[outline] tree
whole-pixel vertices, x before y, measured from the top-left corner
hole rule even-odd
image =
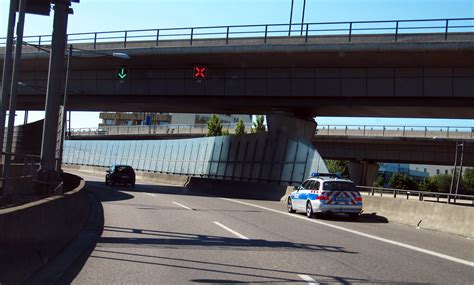
[[[449,193],[450,189],[451,181],[452,176],[447,174],[439,174],[441,175],[436,175],[430,178],[435,183],[437,187],[439,192]]]
[[[413,181],[410,177],[405,174],[401,173],[394,173],[391,177],[389,183],[391,187],[392,188],[408,190],[417,190],[418,186],[415,181]]]
[[[384,187],[385,181],[383,176],[382,175],[378,175],[373,184],[374,187],[380,187],[380,188]]]
[[[463,190],[461,194],[472,195],[474,195],[474,168],[468,168],[464,169],[463,167],[462,187]]]
[[[239,119],[236,126],[235,133],[237,135],[241,135],[246,134],[245,127],[244,123],[242,119]]]
[[[256,120],[257,121],[253,122],[253,127],[252,132],[254,133],[258,133],[265,132],[266,130],[266,128],[264,124],[264,116],[262,115],[258,115],[256,116]]]
[[[438,186],[435,182],[431,177],[428,177],[424,179],[419,183],[419,190],[429,192],[438,192]]]
[[[348,165],[349,161],[345,160],[327,160],[325,161],[329,172],[332,173],[338,173],[342,175],[342,176],[346,178],[349,177],[348,169]]]
[[[229,131],[229,129],[226,129],[222,131],[222,136],[225,136],[230,134]]]
[[[207,137],[216,136],[221,136],[222,134],[222,128],[223,128],[221,120],[214,114],[212,114],[212,115],[207,122],[207,125],[208,131],[206,135]]]

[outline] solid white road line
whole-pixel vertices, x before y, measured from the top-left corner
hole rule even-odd
[[[319,285],[319,283],[314,280],[314,279],[307,275],[299,274],[297,275],[303,280],[307,282],[309,283],[307,284],[315,285]]]
[[[219,198],[221,199],[249,206],[258,208],[277,213],[304,220],[304,221],[316,223],[322,225],[336,229],[354,234],[376,240],[394,245],[413,250],[419,252],[434,256],[447,260],[469,266],[474,267],[474,262],[469,261],[461,259],[440,253],[421,248],[396,241],[391,240],[369,234],[346,228],[328,223],[321,221],[313,219],[309,219],[305,216],[300,215],[296,215],[281,211],[257,205],[245,202],[232,199],[224,198]]]
[[[193,209],[182,204],[176,202],[172,202],[172,203],[177,205],[185,209],[193,211]]]
[[[151,193],[142,193],[153,197],[156,197],[156,195]]]
[[[250,239],[245,236],[231,229],[220,223],[216,221],[214,221],[214,225],[215,224],[220,227],[230,232],[236,236],[242,239],[249,240],[247,239]]]

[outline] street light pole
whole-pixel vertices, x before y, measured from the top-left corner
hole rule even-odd
[[[11,0],[10,3],[8,24],[7,33],[7,37],[5,50],[3,70],[2,79],[2,84],[0,100],[0,153],[3,152],[4,140],[5,124],[6,116],[7,104],[9,100],[9,91],[12,68],[12,54],[13,44],[14,30],[16,15],[15,8],[17,5],[17,0]],[[0,158],[2,155],[0,154]]]
[[[464,143],[463,141],[460,145],[461,149],[460,165],[460,169],[459,174],[457,178],[457,182],[455,194],[458,195],[458,191],[461,180],[462,174],[463,161],[464,147]],[[456,202],[456,195],[454,201]]]
[[[288,36],[290,36],[291,35],[292,23],[293,10],[294,4],[294,0],[291,1],[290,16],[289,27]]]
[[[457,166],[458,148],[458,144],[456,141],[455,156],[454,165],[454,169],[450,185],[449,195],[447,201],[448,205],[450,202],[450,200],[454,184],[454,180],[457,170]]]
[[[70,45],[69,46],[67,61],[67,65],[65,82],[64,89],[63,101],[62,112],[62,119],[61,138],[59,154],[59,159],[57,167],[58,170],[62,169],[64,143],[66,126],[67,112],[66,106],[67,102],[69,74],[70,70],[70,63],[72,55],[73,47],[74,46]]]
[[[19,14],[16,31],[17,35],[15,45],[15,54],[14,58],[10,92],[9,109],[8,124],[6,145],[5,150],[6,153],[4,162],[3,173],[3,177],[6,178],[10,177],[11,159],[11,155],[13,139],[14,123],[15,119],[18,84],[18,80],[21,58],[23,36],[25,16],[26,12],[26,0],[19,0]],[[6,196],[10,194],[13,190],[13,188],[10,181],[7,181],[3,187],[3,195]]]
[[[41,163],[38,177],[41,182],[46,185],[46,193],[50,192],[48,185],[59,183],[59,176],[56,170],[56,154],[58,134],[59,100],[60,101],[62,81],[64,69],[64,52],[66,48],[66,34],[68,17],[69,11],[70,1],[56,1],[54,8],[55,11],[54,15],[53,30],[49,68],[45,110],[45,116],[41,149]]]
[[[304,19],[305,15],[306,1],[307,0],[304,0],[303,7],[302,15],[301,30],[301,34],[300,34],[302,37],[303,33]]]

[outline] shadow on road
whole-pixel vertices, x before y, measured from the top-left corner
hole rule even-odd
[[[135,197],[127,193],[122,192],[120,188],[107,186],[103,182],[91,181],[86,181],[86,188],[89,192],[93,193],[96,198],[101,202],[106,202],[126,200],[132,199]]]
[[[297,250],[333,252],[341,253],[356,254],[356,252],[347,251],[342,247],[327,245],[321,245],[297,243],[286,241],[273,241],[257,239],[251,239],[247,240],[238,238],[231,238],[219,236],[193,234],[155,230],[139,229],[105,226],[103,232],[111,232],[132,234],[132,236],[126,237],[121,236],[119,237],[103,237],[98,241],[101,245],[110,244],[114,244],[114,247],[121,244],[130,247],[130,245],[162,247],[171,248],[178,248],[189,247],[203,249],[207,248],[210,249],[225,249],[258,251],[259,250],[276,250],[280,251],[285,250],[293,251]],[[138,236],[134,234],[144,235]]]
[[[235,264],[227,262],[213,261],[206,261],[201,259],[181,258],[167,256],[138,253],[123,252],[118,248],[109,249],[107,248],[100,248],[95,251],[91,258],[113,261],[117,261],[172,268],[221,274],[233,275],[235,279],[192,279],[188,281],[197,283],[214,284],[232,284],[287,283],[306,283],[296,277],[299,274],[309,275],[316,278],[318,282],[327,283],[348,284],[357,283],[361,284],[366,283],[375,283],[379,284],[386,283],[395,284],[391,281],[373,280],[349,277],[342,274],[339,276],[325,275],[315,272],[310,272],[294,270],[286,270],[282,267],[278,268],[269,268],[252,266],[252,263],[246,264]],[[243,278],[250,278],[248,277],[265,279],[258,281],[254,280],[250,282],[242,281]],[[284,274],[291,276],[291,278],[281,276]]]
[[[383,216],[378,215],[375,213],[362,213],[358,218],[354,219],[349,218],[349,217],[342,214],[321,215],[317,218],[324,220],[339,222],[344,222],[365,223],[387,223],[389,222],[387,218]]]

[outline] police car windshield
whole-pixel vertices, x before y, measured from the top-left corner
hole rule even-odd
[[[356,191],[356,187],[354,183],[349,182],[331,181],[327,181],[329,182],[324,182],[323,186],[323,190],[336,191]]]

